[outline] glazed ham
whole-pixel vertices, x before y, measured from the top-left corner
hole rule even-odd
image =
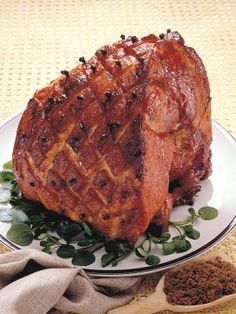
[[[80,58],[81,64],[69,72],[64,70],[59,78],[53,81],[46,87],[37,91],[29,102],[18,128],[13,155],[14,174],[25,198],[42,203],[48,209],[62,214],[78,222],[82,220],[88,222],[97,230],[111,239],[126,239],[132,243],[146,230],[150,223],[158,224],[163,230],[167,230],[171,207],[176,204],[192,204],[194,196],[200,189],[199,181],[206,178],[211,174],[211,153],[209,148],[212,136],[211,121],[210,91],[206,72],[201,60],[193,49],[185,46],[183,38],[176,32],[169,32],[158,36],[150,35],[140,39],[134,36],[125,39],[122,34],[120,42],[102,47],[89,61]]]

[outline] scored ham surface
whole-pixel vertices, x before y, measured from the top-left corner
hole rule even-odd
[[[42,203],[48,209],[62,214],[77,222],[84,220],[111,239],[127,239],[133,244],[140,234],[145,231],[151,222],[161,226],[164,231],[168,226],[170,211],[174,204],[192,204],[194,195],[200,190],[199,182],[211,173],[211,158],[210,145],[212,137],[211,120],[210,90],[206,72],[201,60],[193,49],[184,45],[184,41],[178,32],[168,32],[166,34],[146,36],[140,40],[135,36],[124,38],[115,44],[102,47],[88,62],[80,57],[81,64],[70,71],[62,71],[62,75],[44,88],[37,91],[29,102],[20,122],[17,133],[13,155],[14,174],[25,198]]]

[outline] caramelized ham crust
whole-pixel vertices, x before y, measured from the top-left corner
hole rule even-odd
[[[195,193],[200,190],[199,181],[208,177],[211,171],[210,147],[212,133],[211,122],[210,91],[206,72],[201,60],[193,49],[185,46],[183,38],[176,32],[169,32],[158,37],[150,35],[139,40],[134,36],[103,47],[87,63],[84,58],[80,58],[81,64],[70,71],[62,71],[62,75],[44,88],[37,91],[29,102],[18,128],[13,155],[14,173],[25,198],[40,202],[49,209],[69,217],[75,221],[84,220],[111,239],[127,239],[133,244],[141,233],[146,230],[151,221],[167,229],[170,211],[174,204],[191,204]]]

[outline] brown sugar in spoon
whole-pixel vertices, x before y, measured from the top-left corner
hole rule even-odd
[[[236,297],[236,293],[230,295],[224,296],[212,302],[204,304],[186,306],[188,305],[175,305],[171,304],[166,301],[166,296],[163,290],[164,286],[164,276],[163,276],[156,287],[155,292],[144,299],[137,301],[110,311],[109,310],[108,314],[149,314],[154,313],[165,310],[174,311],[172,312],[181,313],[199,311],[232,300]]]
[[[129,304],[110,311],[109,310],[108,314],[148,314],[155,313],[160,311],[167,310],[178,313],[193,312],[198,311],[209,308],[234,299],[236,298],[236,293],[230,294],[231,295],[226,295],[212,302],[207,303],[198,305],[176,305],[168,303],[166,299],[166,295],[164,292],[164,286],[165,274],[159,282],[156,288],[154,293],[145,298],[138,301],[135,301]],[[194,262],[189,263],[187,267],[190,267]],[[226,260],[225,257],[220,254],[223,259]],[[219,254],[216,255],[219,256]],[[206,258],[209,259],[209,257]]]

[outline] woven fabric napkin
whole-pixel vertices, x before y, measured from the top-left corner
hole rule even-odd
[[[129,302],[132,298],[140,278],[94,278],[90,279],[81,268],[74,268],[69,266],[63,261],[57,257],[54,257],[40,251],[29,249],[24,250],[11,252],[0,255],[0,303],[1,313],[8,314],[42,314],[46,313],[61,314],[69,313],[92,314],[100,314],[105,313],[109,310]]]

